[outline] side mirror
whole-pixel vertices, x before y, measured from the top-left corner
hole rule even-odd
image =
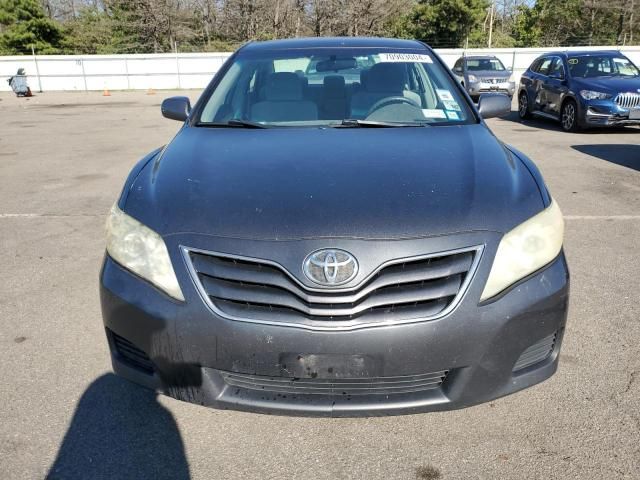
[[[453,70],[455,74],[461,75],[463,72],[462,68],[458,67]]]
[[[496,117],[500,117],[508,115],[511,111],[511,100],[507,95],[499,93],[487,93],[481,95],[478,104],[478,111],[483,118],[486,119]]]
[[[191,109],[190,101],[188,97],[182,96],[173,96],[162,101],[161,108],[162,115],[167,118],[180,121],[184,121],[187,119]]]

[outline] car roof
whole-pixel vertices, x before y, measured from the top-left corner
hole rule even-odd
[[[273,50],[300,49],[309,48],[365,48],[363,47],[394,48],[404,50],[424,50],[429,48],[424,44],[415,40],[411,40],[371,37],[309,37],[305,38],[296,38],[277,40],[251,42],[244,45],[241,50],[248,51]]]
[[[572,50],[568,51],[558,51],[545,53],[542,57],[551,56],[562,56],[566,57],[571,56],[586,56],[606,54],[612,54],[619,55],[621,52],[618,50]]]
[[[460,58],[472,59],[476,59],[480,60],[485,59],[498,59],[496,56],[492,55],[467,55],[463,57]]]

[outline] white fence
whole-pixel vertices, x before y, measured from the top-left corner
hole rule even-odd
[[[18,68],[25,68],[30,85],[33,91],[91,91],[107,89],[111,90],[148,89],[199,89],[204,88],[231,53],[203,53],[189,54],[178,54],[87,55],[62,56],[57,55],[43,56],[0,56],[0,79],[9,77],[15,74]],[[618,49],[635,63],[640,66],[640,46],[622,47],[602,47],[495,49],[442,49],[436,51],[450,67],[465,51],[467,55],[476,54],[494,54],[508,67],[513,69],[516,81],[536,57],[549,51],[568,50],[581,50]],[[10,90],[7,82],[0,80],[0,90]]]

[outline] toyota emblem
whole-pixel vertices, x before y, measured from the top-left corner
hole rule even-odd
[[[309,254],[306,258],[303,264],[303,271],[308,279],[317,284],[325,286],[335,286],[347,283],[357,275],[358,271],[358,264],[354,256],[344,250],[334,249],[322,249]]]

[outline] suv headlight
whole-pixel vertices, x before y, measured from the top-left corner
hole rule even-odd
[[[564,222],[562,214],[556,202],[552,200],[551,204],[544,210],[505,234],[500,243],[486,284],[480,300],[483,301],[492,297],[501,292],[514,283],[548,264],[556,258],[560,252],[563,244]]]
[[[607,93],[595,91],[587,90],[581,90],[580,93],[583,99],[587,100],[600,99],[608,99],[612,97],[612,95]]]
[[[114,261],[153,284],[177,300],[184,301],[184,297],[179,285],[165,244],[160,235],[125,213],[114,204],[108,217],[106,226],[107,242],[106,250]]]
[[[478,81],[478,77],[472,74],[468,74],[468,81],[474,83]]]

